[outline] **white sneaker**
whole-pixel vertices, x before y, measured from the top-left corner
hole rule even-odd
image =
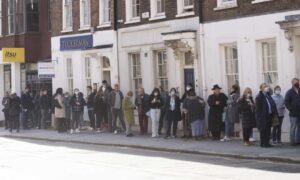
[[[101,133],[101,131],[99,127],[97,130],[97,133]]]
[[[80,133],[80,130],[78,129],[75,130],[76,133]]]
[[[74,130],[72,128],[70,131],[70,134],[73,134],[74,132]]]
[[[117,134],[119,132],[116,130],[115,129],[114,134]]]
[[[219,141],[223,142],[230,141],[231,139],[226,136],[224,138]]]
[[[256,140],[253,138],[249,138],[250,143],[251,142],[255,142]]]

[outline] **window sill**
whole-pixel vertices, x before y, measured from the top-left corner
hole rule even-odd
[[[164,19],[167,17],[165,15],[161,15],[159,16],[155,16],[150,18],[149,21],[160,20],[160,19]]]
[[[80,31],[84,31],[91,30],[91,27],[89,26],[87,27],[81,27],[77,30]]]
[[[101,24],[98,26],[96,27],[98,28],[102,28],[111,27],[111,23],[105,23]]]
[[[60,32],[62,33],[66,33],[73,32],[73,29],[65,29]]]
[[[253,0],[252,3],[252,4],[256,4],[260,3],[274,1],[272,0]]]
[[[191,16],[195,15],[195,14],[194,10],[193,12],[186,12],[179,14],[176,15],[176,18],[181,17]]]
[[[214,7],[214,11],[218,11],[223,10],[230,9],[238,7],[238,5],[236,4],[232,4],[228,5],[219,6],[215,8]]]
[[[124,24],[128,24],[137,23],[141,22],[141,20],[138,16],[138,18],[133,18],[125,22]]]

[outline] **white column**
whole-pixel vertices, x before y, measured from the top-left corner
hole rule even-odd
[[[21,79],[20,81],[21,76],[20,67],[20,63],[11,63],[11,80],[12,92],[16,92],[19,97],[21,94]]]

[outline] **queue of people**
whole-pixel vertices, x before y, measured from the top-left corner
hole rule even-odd
[[[238,136],[239,132],[242,131],[243,141],[245,146],[250,146],[254,140],[253,135],[253,129],[258,128],[260,135],[260,146],[264,148],[272,147],[275,144],[281,144],[281,130],[286,108],[289,110],[291,123],[290,134],[290,141],[292,146],[299,145],[300,141],[300,96],[299,79],[295,78],[292,81],[292,87],[286,94],[284,98],[281,92],[281,86],[276,86],[273,91],[266,83],[261,84],[259,94],[254,98],[251,88],[246,88],[241,95],[239,85],[233,85],[230,94],[226,96],[219,85],[214,85],[212,89],[212,93],[208,98],[207,102],[196,94],[192,84],[188,84],[184,95],[180,98],[176,88],[171,88],[169,92],[165,91],[161,88],[154,88],[149,96],[141,86],[133,101],[133,91],[128,91],[124,95],[117,83],[112,87],[104,80],[100,88],[88,86],[86,98],[78,88],[75,88],[72,96],[67,92],[64,93],[62,88],[58,88],[55,94],[51,97],[46,89],[42,89],[38,95],[33,99],[28,86],[19,98],[16,93],[7,93],[2,101],[4,116],[5,114],[5,126],[11,133],[14,128],[19,133],[20,125],[20,121],[23,129],[28,129],[28,119],[33,112],[32,120],[32,127],[47,129],[47,123],[51,118],[51,113],[54,114],[58,132],[80,133],[80,131],[85,125],[84,118],[84,110],[86,105],[89,119],[89,129],[93,130],[99,133],[106,131],[116,134],[123,132],[128,137],[134,136],[132,129],[134,122],[134,111],[137,110],[139,122],[140,134],[145,136],[148,132],[148,120],[151,120],[152,128],[152,138],[156,138],[162,135],[162,128],[165,123],[165,139],[177,138],[177,133],[178,123],[182,120],[183,130],[183,138],[192,138],[195,140],[200,140],[206,137],[206,131],[212,140],[218,140],[224,142],[230,141],[233,137]],[[208,113],[208,130],[205,123],[207,106],[209,108]]]

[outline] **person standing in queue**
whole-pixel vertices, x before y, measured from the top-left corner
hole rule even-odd
[[[6,92],[4,98],[3,96],[2,103],[3,107],[2,111],[4,114],[5,121],[4,122],[5,129],[9,129],[9,99],[10,97],[9,92]]]
[[[276,105],[269,93],[270,89],[268,85],[266,83],[262,83],[260,86],[260,91],[256,98],[255,102],[256,104],[256,115],[257,127],[260,132],[260,146],[263,148],[268,148],[273,146],[270,143],[271,129],[274,117],[277,115]]]
[[[155,88],[151,94],[150,97],[150,116],[152,123],[152,138],[154,138],[159,137],[158,130],[159,126],[159,122],[161,111],[161,107],[163,106],[163,102],[161,97],[160,90],[157,88]]]
[[[188,118],[185,113],[182,113],[183,127],[183,134],[182,138],[190,138],[191,136],[190,126]],[[194,91],[194,90],[193,86],[194,87],[192,83],[188,83],[186,87],[185,92],[181,98],[181,103],[183,103],[190,92]]]
[[[148,116],[145,114],[150,110],[149,107],[149,101],[150,97],[147,93],[146,95],[144,88],[140,87],[139,90],[138,95],[137,95],[135,100],[135,104],[138,110],[138,114],[140,130],[140,134],[143,135],[148,133]]]
[[[9,131],[12,132],[13,129],[16,129],[16,132],[19,132],[20,125],[20,121],[21,105],[21,99],[17,96],[16,92],[12,92],[9,99],[8,103],[9,117],[9,127],[10,127]]]
[[[221,133],[223,125],[223,122],[222,122],[224,110],[227,105],[227,100],[228,100],[227,96],[223,93],[221,93],[221,90],[222,88],[218,86],[220,85],[214,85],[213,89],[212,87],[213,94],[208,97],[208,104],[210,108],[209,110],[208,121],[208,128],[212,135],[212,140],[220,140]]]

